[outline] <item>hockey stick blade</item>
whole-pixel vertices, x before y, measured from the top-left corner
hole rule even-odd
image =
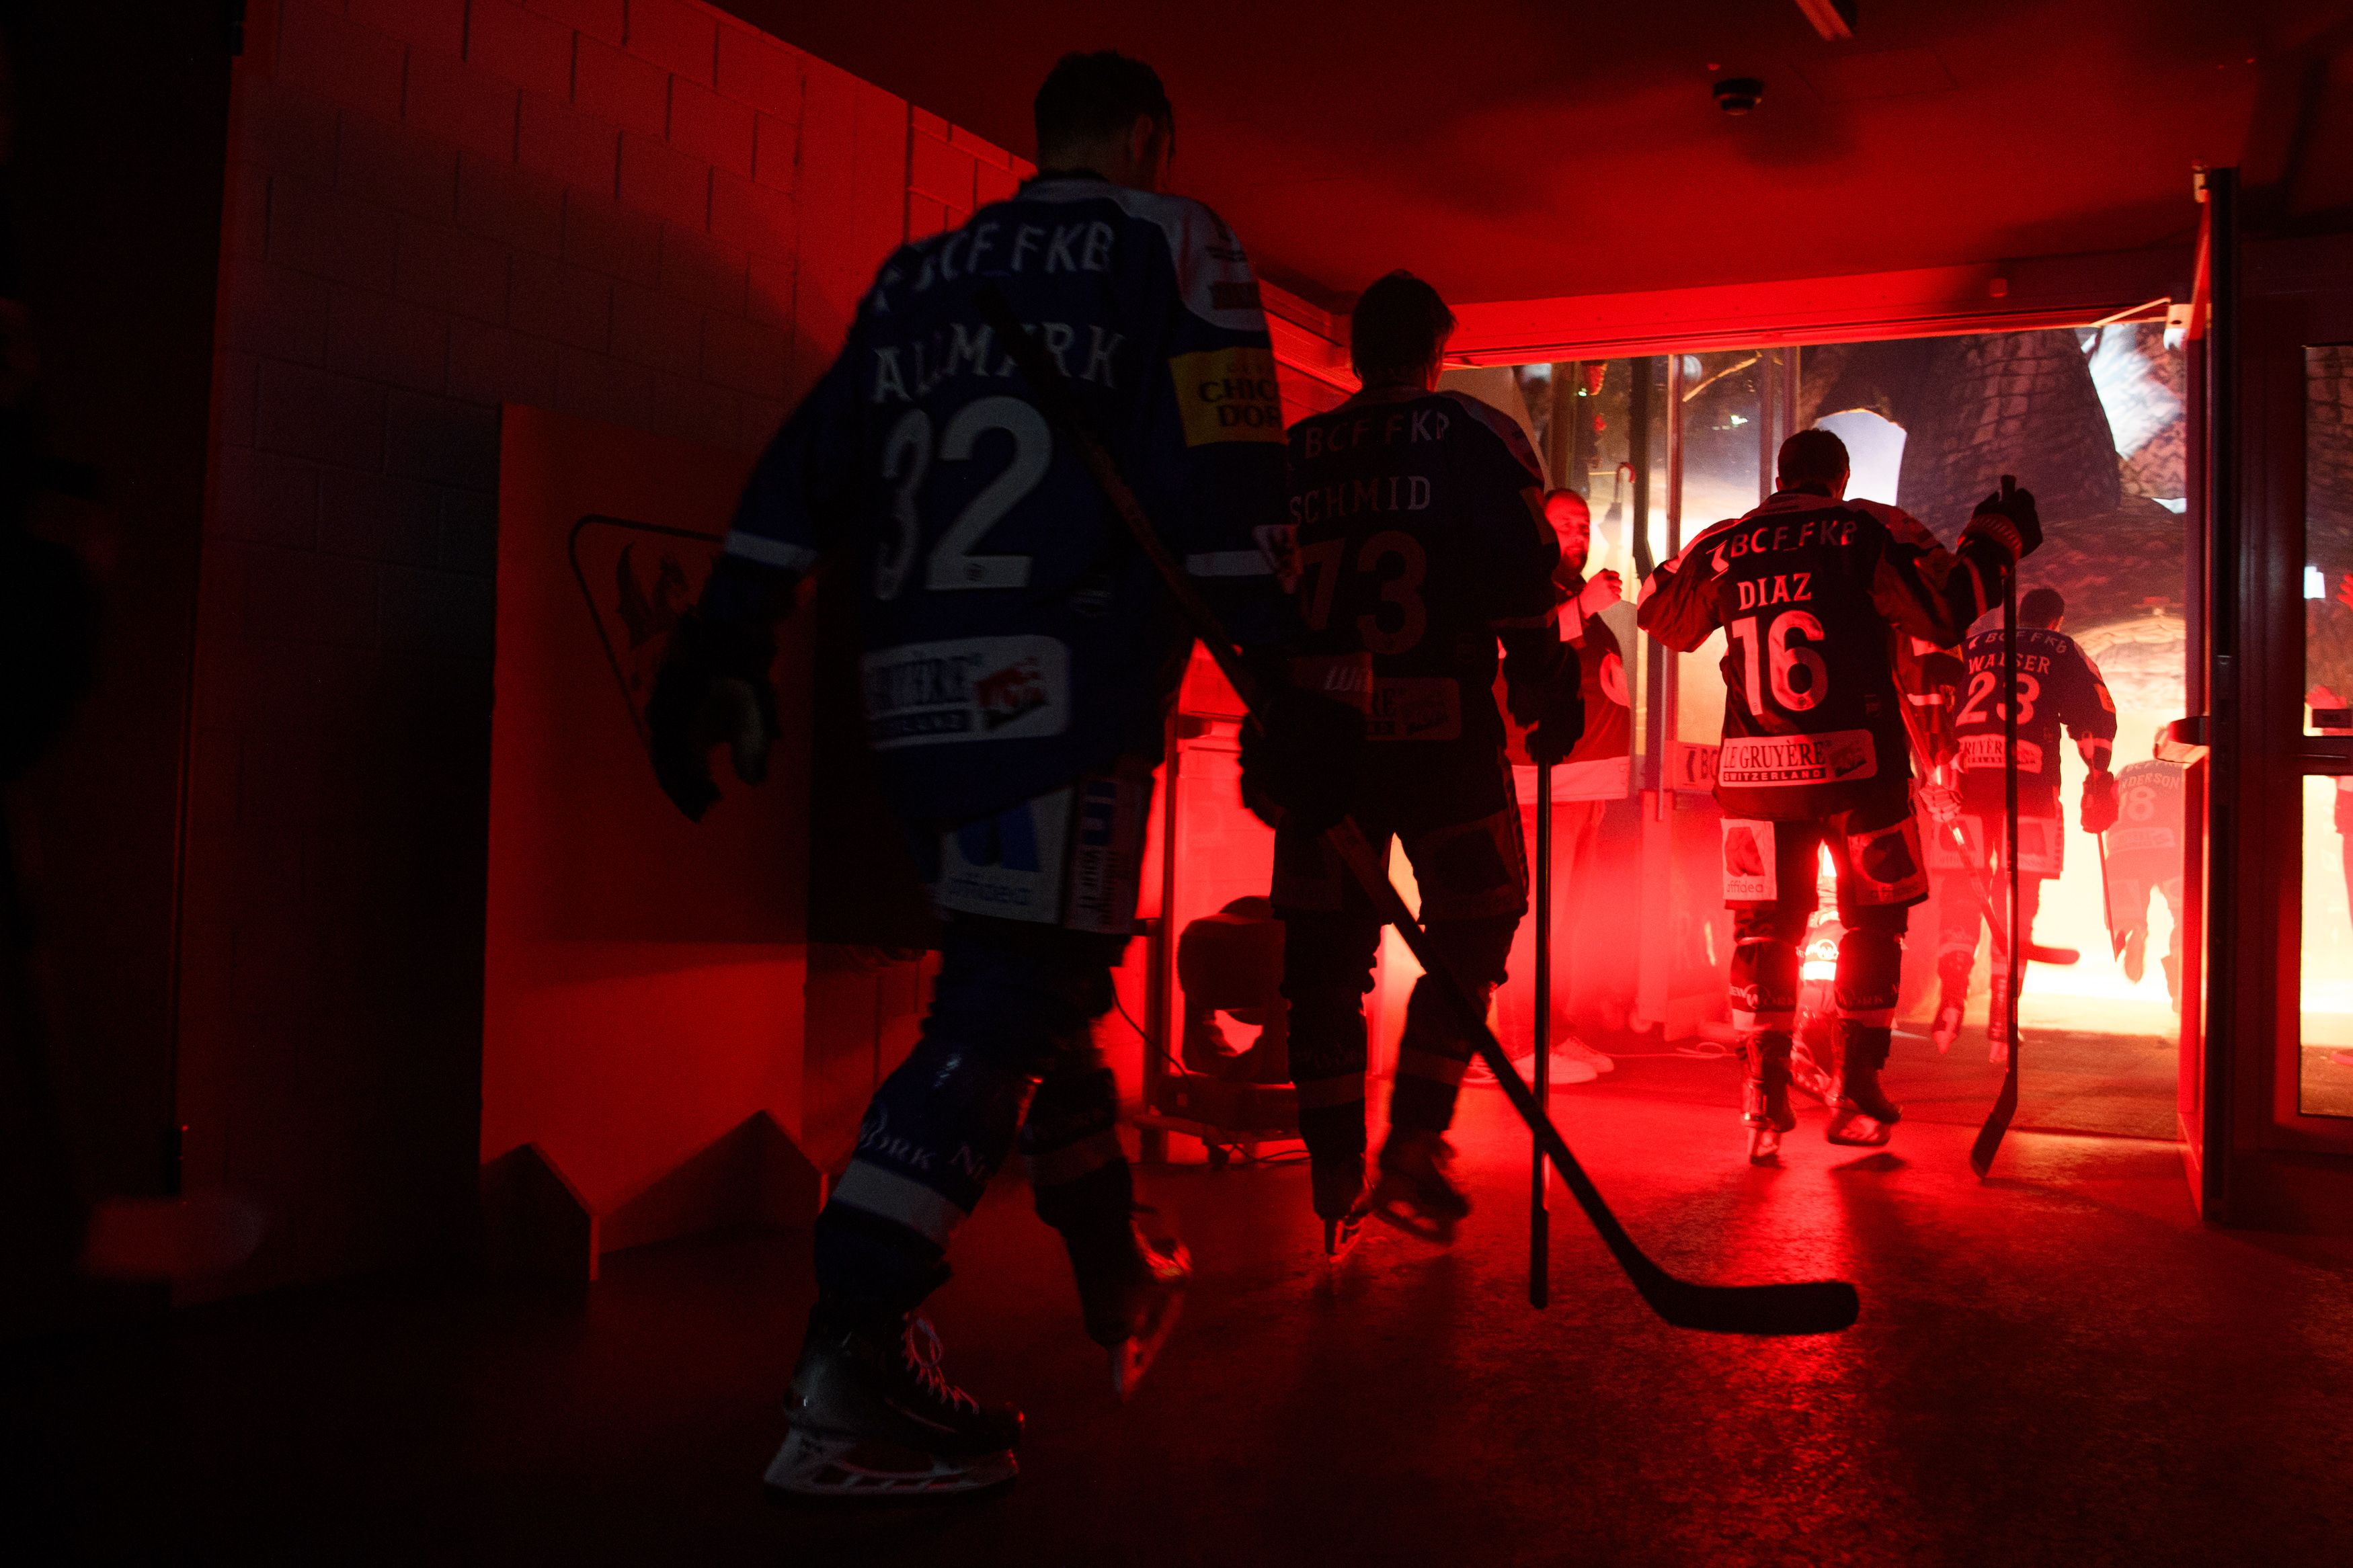
[[[2081,962],[2080,951],[2073,948],[2044,946],[2030,942],[2027,946],[2025,955],[2029,962],[2061,967],[2075,965]]]
[[[1852,1283],[1834,1280],[1746,1286],[1705,1286],[1672,1276],[1647,1257],[1627,1234],[1485,1024],[1483,1013],[1427,938],[1354,822],[1345,817],[1325,837],[1455,1008],[1473,1045],[1642,1299],[1660,1318],[1674,1326],[1713,1331],[1777,1336],[1836,1332],[1852,1325],[1859,1312],[1859,1296]],[[986,283],[975,291],[976,305],[1010,358],[1020,367],[1041,410],[1074,448],[1122,523],[1247,708],[1258,711],[1263,696],[1219,619],[1153,525],[1108,449],[1095,437],[1057,364],[1026,331],[1000,290]]]
[[[1993,1161],[2014,1115],[2018,1101],[2017,1047],[2014,1039],[2011,1044],[2010,1061],[1994,1107],[1975,1139],[1969,1155],[1969,1163],[1975,1174],[1982,1181],[1989,1173]]]

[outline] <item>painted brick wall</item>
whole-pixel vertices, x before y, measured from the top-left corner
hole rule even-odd
[[[235,80],[185,871],[180,1099],[191,1184],[224,1184],[262,1198],[273,1219],[265,1249],[229,1291],[421,1260],[464,1243],[475,1177],[498,405],[520,401],[722,446],[756,448],[841,342],[855,299],[892,245],[958,220],[1028,171],[1001,150],[692,0],[255,0]],[[913,994],[840,1052],[885,1066]]]

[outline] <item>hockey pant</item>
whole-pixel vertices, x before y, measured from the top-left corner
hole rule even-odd
[[[1988,927],[1977,888],[1981,885],[1989,892],[1994,908],[2007,921],[2009,891],[2002,849],[2004,821],[2001,816],[1965,812],[1959,819],[1970,854],[1965,862],[1949,842],[1939,842],[1940,881],[1937,890],[1939,979],[1950,993],[1965,995],[1971,983],[1980,935]],[[2058,868],[2041,850],[2045,844],[2063,841],[2052,816],[2038,818],[2021,814],[2020,870],[2021,924],[2031,944],[2038,913],[2042,882]],[[2007,994],[2008,951],[1997,929],[1989,941],[1993,988],[1997,995]]]
[[[1506,761],[1499,750],[1408,742],[1373,748],[1367,767],[1372,777],[1352,814],[1384,866],[1392,838],[1399,841],[1413,869],[1428,938],[1482,1005],[1503,980],[1513,935],[1526,908],[1527,870]],[[1328,1170],[1362,1158],[1366,1143],[1366,1027],[1364,1011],[1383,924],[1366,896],[1321,839],[1277,832],[1272,901],[1286,928],[1282,990],[1289,1005],[1289,1044],[1302,1134],[1315,1163]],[[1390,1103],[1392,1127],[1442,1131],[1451,1125],[1461,1082],[1472,1053],[1470,1035],[1435,982],[1424,975],[1409,995]]]
[[[1038,1214],[1062,1235],[1074,1258],[1130,1244],[1131,1173],[1117,1136],[1117,1094],[1113,1071],[1092,1044],[1092,1023],[1113,1005],[1112,972],[1126,939],[1048,925],[959,915],[945,922],[932,1003],[915,1049],[879,1088],[864,1117],[852,1160],[816,1222],[817,1276],[821,1300],[891,1312],[909,1311],[949,1276],[944,1251],[1018,1138],[1029,1163]]]
[[[1928,895],[1917,828],[1907,804],[1853,809],[1821,818],[1770,821],[1725,820],[1725,903],[1735,913],[1735,951],[1730,968],[1729,996],[1733,1023],[1752,1062],[1788,1056],[1800,997],[1801,945],[1819,902],[1817,879],[1823,849],[1830,853],[1841,927],[1832,994],[1842,1061],[1876,1069],[1886,1063],[1900,985],[1903,943],[1911,908]]]

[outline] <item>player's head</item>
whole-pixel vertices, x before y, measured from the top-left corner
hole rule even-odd
[[[1780,445],[1777,464],[1777,488],[1783,491],[1806,491],[1837,499],[1843,498],[1850,473],[1849,453],[1842,440],[1833,432],[1816,426],[1795,432]]]
[[[1545,512],[1558,540],[1562,563],[1581,572],[1591,555],[1591,516],[1586,499],[1573,489],[1563,488],[1547,491],[1544,500]]]
[[[2019,601],[2020,624],[2031,627],[2056,630],[2062,625],[2065,609],[2064,598],[2057,590],[2048,587],[2038,587],[2026,593]]]
[[[1360,295],[1351,314],[1351,360],[1357,375],[1366,384],[1419,384],[1426,389],[1435,385],[1447,341],[1455,326],[1455,318],[1432,286],[1400,268],[1376,280]]]
[[[1033,101],[1039,166],[1049,171],[1090,170],[1114,184],[1155,192],[1165,187],[1174,139],[1173,110],[1159,78],[1150,66],[1111,50],[1065,55],[1049,74]]]

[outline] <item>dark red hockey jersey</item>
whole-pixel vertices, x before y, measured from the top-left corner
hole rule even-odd
[[[1727,689],[1715,795],[1733,816],[1774,820],[1808,819],[1903,798],[1911,772],[1897,668],[1911,661],[1900,634],[1940,647],[1952,646],[2001,594],[2008,558],[1989,541],[1967,542],[1959,553],[1947,552],[1919,521],[1884,503],[1783,491],[1744,517],[1710,527],[1644,583],[1638,624],[1671,648],[1694,652],[1720,626],[1728,634],[1722,668]]]
[[[1296,605],[1304,628],[1296,646],[1305,681],[1342,696],[1363,694],[1333,686],[1334,679],[1361,687],[1357,676],[1314,674],[1319,663],[1337,672],[1369,662],[1368,736],[1375,741],[1452,741],[1473,746],[1501,747],[1504,731],[1490,692],[1496,677],[1498,633],[1554,640],[1556,535],[1544,516],[1536,460],[1515,425],[1495,410],[1460,394],[1369,389],[1329,413],[1302,420],[1290,432],[1289,483]]]
[[[2058,631],[2021,626],[2018,631],[2018,666],[2015,687],[2019,700],[2018,748],[2021,812],[2040,817],[2056,815],[2060,808],[2060,747],[2063,724],[2091,767],[2106,769],[2117,724],[2115,704],[2095,665],[2071,638]],[[1955,727],[1958,738],[1962,804],[1966,810],[1991,815],[2004,810],[2003,752],[2005,736],[2002,635],[1998,626],[1969,637],[1963,650],[1966,676],[1956,695]]]

